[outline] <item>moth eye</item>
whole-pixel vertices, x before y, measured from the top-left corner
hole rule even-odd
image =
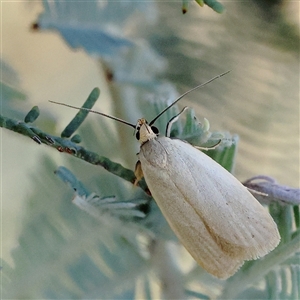
[[[156,135],[159,134],[159,131],[157,127],[153,126],[151,126],[151,128],[154,134],[155,132]]]
[[[140,133],[139,128],[136,133],[136,139],[139,140],[140,140]]]

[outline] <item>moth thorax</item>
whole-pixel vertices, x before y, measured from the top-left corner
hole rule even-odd
[[[145,119],[140,119],[138,122],[139,126],[140,126],[138,130],[139,130],[139,142],[142,144],[152,139],[156,138],[157,134],[153,132],[152,128],[148,125]]]

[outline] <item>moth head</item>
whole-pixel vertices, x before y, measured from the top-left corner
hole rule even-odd
[[[154,126],[150,126],[147,121],[143,118],[137,121],[136,130],[136,137],[138,141],[142,144],[143,144],[148,141],[157,137],[159,133],[158,129]]]

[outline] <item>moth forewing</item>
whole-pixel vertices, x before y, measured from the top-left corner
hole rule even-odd
[[[200,265],[210,273],[217,277],[225,279],[232,275],[242,265],[243,261],[257,258],[263,256],[275,248],[278,244],[280,239],[276,224],[270,215],[235,177],[206,155],[188,144],[179,140],[174,140],[164,137],[159,137],[142,144],[139,156],[143,173],[149,189],[172,229],[189,252]]]

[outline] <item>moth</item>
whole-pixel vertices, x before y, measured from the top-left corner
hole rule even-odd
[[[190,90],[182,95],[160,113],[149,123],[144,119],[139,119],[136,125],[132,124],[121,119],[91,110],[88,110],[123,123],[132,127],[136,130],[136,136],[141,145],[135,172],[137,183],[143,176],[152,195],[171,228],[183,245],[199,265],[215,277],[226,279],[233,275],[246,260],[253,260],[264,256],[275,248],[280,243],[280,236],[276,224],[268,212],[242,184],[230,173],[208,156],[185,141],[170,138],[171,125],[184,110],[169,121],[166,132],[166,136],[160,136],[157,128],[153,125],[158,118],[187,94],[228,73],[225,72]],[[54,103],[77,109],[84,109],[61,103],[50,101]]]

